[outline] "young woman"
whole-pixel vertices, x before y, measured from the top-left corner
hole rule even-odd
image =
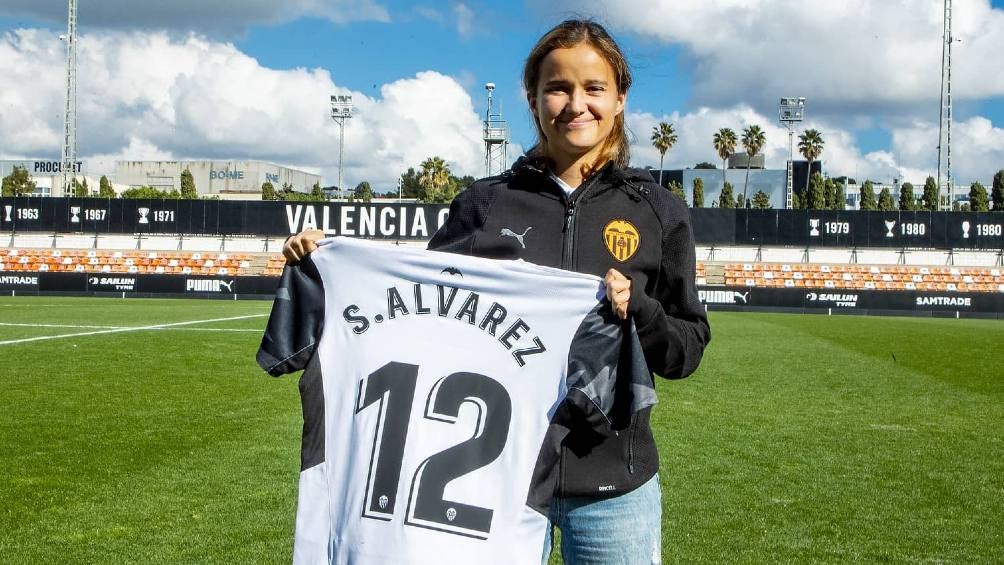
[[[478,181],[453,200],[447,222],[432,238],[428,249],[502,259],[521,258],[534,263],[604,276],[608,300],[617,316],[634,322],[651,372],[666,378],[683,378],[696,370],[711,333],[695,288],[695,251],[687,208],[680,200],[654,182],[648,172],[630,168],[624,108],[632,77],[623,53],[603,27],[591,21],[568,20],[546,33],[531,51],[524,68],[523,81],[538,137],[537,144],[505,174]],[[550,519],[561,531],[561,551],[566,564],[659,564],[661,552],[661,508],[656,447],[649,422],[649,409],[632,416],[629,427],[608,435],[595,434],[586,422],[561,422],[571,431],[563,443]],[[308,231],[289,239],[283,251],[292,262],[313,250],[322,232]]]

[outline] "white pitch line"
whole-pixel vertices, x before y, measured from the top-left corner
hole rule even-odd
[[[179,327],[175,328],[158,328],[153,331],[179,331],[212,332],[248,332],[263,333],[264,329],[234,328],[198,328]]]
[[[0,323],[0,326],[9,327],[51,328],[89,329],[123,329],[128,327],[126,326],[114,326],[92,325],[78,325],[56,324],[40,324],[18,323]]]
[[[0,327],[50,328],[87,329],[135,329],[131,326],[115,326],[93,325],[46,324],[16,323],[6,323],[0,322]],[[200,328],[178,327],[167,327],[163,328],[155,328],[156,331],[193,331],[226,332],[262,332],[262,329],[246,328]]]
[[[267,314],[257,314],[255,315],[249,315],[232,317],[189,321],[146,326],[115,328],[89,332],[79,332],[75,333],[50,336],[44,336],[3,341],[0,341],[0,345],[7,345],[30,342],[82,336],[87,336],[125,332],[136,331],[154,330],[179,326],[246,319],[267,316]]]

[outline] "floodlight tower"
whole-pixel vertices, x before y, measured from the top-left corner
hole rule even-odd
[[[62,142],[61,166],[63,195],[72,195],[72,182],[75,176],[76,158],[77,153],[76,140],[76,33],[77,0],[68,0],[68,22],[67,35],[59,37],[66,42],[66,87],[64,121],[64,136]]]
[[[938,173],[939,209],[951,209],[951,202],[953,198],[953,181],[951,171],[951,135],[952,113],[951,72],[952,48],[953,40],[951,26],[952,0],[944,0],[944,26],[943,31],[942,54],[941,96],[939,122],[938,159]],[[944,181],[942,175],[943,165],[945,170]]]
[[[793,202],[793,145],[794,125],[803,121],[804,117],[805,97],[783,97],[780,99],[779,112],[779,121],[787,127],[789,135],[789,157],[787,165],[787,173],[785,197],[785,209],[791,209]]]
[[[337,182],[338,184],[339,198],[344,198],[344,191],[342,185],[342,169],[344,138],[344,129],[345,121],[352,117],[353,104],[351,95],[330,95],[331,111],[331,117],[339,126],[339,149],[338,172]]]
[[[485,166],[486,176],[501,174],[507,168],[507,152],[509,140],[509,130],[507,122],[502,118],[501,110],[493,114],[493,92],[495,88],[495,83],[485,83],[488,99],[488,104],[486,112],[486,118],[483,123],[483,139],[485,143]]]

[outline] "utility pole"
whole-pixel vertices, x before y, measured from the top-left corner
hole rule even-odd
[[[345,121],[352,117],[353,104],[351,95],[330,95],[331,111],[331,117],[339,126],[339,145],[338,176],[337,180],[340,199],[344,199],[344,190],[342,184],[343,155],[344,139],[344,131]]]
[[[952,0],[944,0],[944,21],[942,51],[942,66],[939,125],[937,182],[939,194],[939,208],[951,210],[951,202],[954,198],[953,181],[951,170],[951,136],[952,114],[951,73],[952,49],[953,40],[951,27],[952,11]],[[944,168],[944,182],[942,173]]]
[[[61,37],[66,43],[66,83],[64,125],[64,134],[62,143],[61,166],[63,196],[72,195],[72,182],[75,177],[77,156],[76,137],[76,32],[77,4],[76,0],[68,0],[68,26],[66,36]]]
[[[486,113],[486,118],[483,123],[483,140],[485,144],[485,176],[494,176],[502,173],[508,166],[507,154],[509,134],[508,123],[503,119],[501,110],[493,111],[493,94],[495,87],[495,83],[486,83],[485,88],[487,92],[488,102]]]
[[[787,127],[789,136],[789,157],[787,167],[787,174],[785,196],[785,209],[791,209],[793,204],[793,150],[794,124],[801,123],[804,119],[805,97],[781,97],[779,107],[779,121]]]

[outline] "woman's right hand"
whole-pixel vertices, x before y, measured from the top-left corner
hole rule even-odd
[[[312,229],[305,230],[287,239],[282,250],[284,256],[287,264],[293,264],[298,262],[308,254],[317,248],[316,242],[324,237],[324,233],[321,230]]]

